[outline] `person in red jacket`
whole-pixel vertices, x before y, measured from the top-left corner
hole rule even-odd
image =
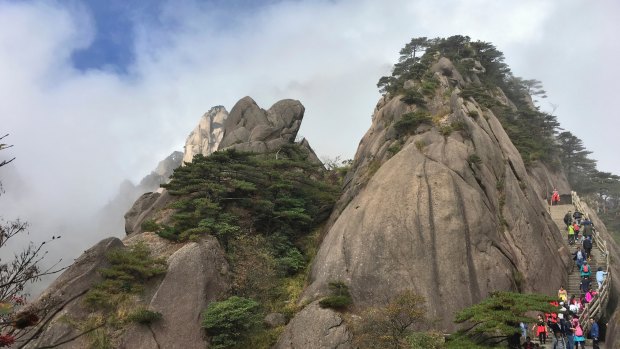
[[[560,196],[558,190],[554,188],[554,189],[551,200],[553,206],[555,203],[555,205],[559,204],[560,200]]]

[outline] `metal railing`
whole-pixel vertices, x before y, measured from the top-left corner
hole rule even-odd
[[[579,317],[579,321],[584,331],[589,330],[590,326],[589,319],[593,318],[597,320],[600,319],[609,299],[612,275],[610,271],[610,257],[606,242],[601,236],[599,232],[595,230],[593,233],[594,242],[601,251],[604,257],[604,269],[606,273],[606,277],[598,291],[597,295],[593,300],[585,306]],[[571,194],[572,198],[572,202],[576,210],[592,218],[592,212],[586,203],[580,199],[576,192],[572,191]],[[599,267],[602,261],[598,261]]]

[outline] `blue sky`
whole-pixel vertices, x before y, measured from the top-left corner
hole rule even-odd
[[[174,21],[166,20],[160,17],[163,8],[171,3],[164,0],[85,0],[76,4],[83,7],[90,17],[94,38],[88,47],[74,51],[71,56],[74,67],[80,70],[96,69],[111,70],[118,74],[128,74],[130,66],[135,63],[135,53],[134,42],[136,38],[136,24],[141,23],[149,23],[165,27],[170,30],[174,30],[178,24]],[[263,8],[277,4],[280,0],[220,0],[218,1],[199,1],[192,4],[204,11],[217,14],[221,21],[217,24],[221,30],[230,29],[231,19],[237,16],[259,11]]]
[[[620,173],[616,85],[620,78],[620,48],[615,37],[620,31],[620,1],[552,0],[414,0],[314,0],[278,1],[106,0],[72,1],[50,0],[24,1],[0,0],[0,123],[14,145],[4,155],[18,158],[1,174],[6,191],[0,199],[0,211],[9,217],[23,217],[32,223],[30,239],[38,240],[38,233],[63,231],[65,236],[80,236],[64,242],[77,253],[107,235],[123,236],[125,232],[105,231],[105,235],[90,225],[88,217],[115,195],[119,185],[125,178],[138,181],[174,150],[182,150],[183,142],[205,112],[217,104],[230,109],[239,98],[250,95],[265,109],[282,98],[299,99],[307,109],[299,135],[307,137],[319,156],[352,158],[361,138],[370,126],[372,113],[380,95],[376,87],[378,78],[389,73],[403,44],[418,36],[436,37],[460,34],[495,44],[518,77],[541,79],[549,97],[540,106],[549,110],[551,103],[558,105],[557,114],[562,126],[578,135],[599,162],[600,169]]]

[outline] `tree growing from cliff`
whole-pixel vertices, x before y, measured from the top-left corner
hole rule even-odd
[[[48,308],[38,309],[26,307],[26,300],[25,287],[29,284],[38,281],[44,276],[57,273],[65,269],[58,267],[60,261],[49,267],[41,267],[42,262],[47,252],[45,248],[46,244],[61,237],[53,235],[50,240],[44,241],[38,244],[31,243],[19,253],[15,253],[13,259],[5,258],[0,260],[0,347],[9,346],[24,335],[30,328],[38,323],[40,318],[47,312]],[[28,224],[18,219],[6,221],[0,216],[0,247],[4,256],[10,240],[15,237],[27,233]],[[0,160],[0,168],[15,160],[15,156],[7,160]],[[0,150],[4,150],[13,146],[1,143]],[[9,135],[1,136],[1,140]],[[0,195],[2,190],[0,185]]]
[[[481,302],[459,311],[455,317],[455,322],[466,326],[454,336],[453,340],[458,341],[463,338],[478,344],[498,344],[507,341],[519,331],[519,322],[532,323],[537,320],[527,314],[538,312],[546,313],[557,312],[558,307],[549,304],[556,299],[549,296],[537,294],[527,294],[508,292],[495,292]]]
[[[383,307],[377,307],[368,309],[354,326],[356,346],[360,348],[409,348],[408,337],[414,334],[414,330],[419,330],[421,325],[427,323],[426,315],[425,298],[411,291],[404,291],[396,296]]]

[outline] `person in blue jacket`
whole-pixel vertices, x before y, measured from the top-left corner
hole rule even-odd
[[[590,337],[592,338],[593,342],[593,349],[599,349],[599,326],[595,320],[593,319],[595,318],[590,318],[591,329],[590,330]]]

